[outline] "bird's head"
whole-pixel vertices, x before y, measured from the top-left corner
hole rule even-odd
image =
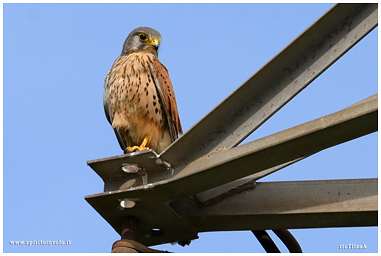
[[[161,34],[157,31],[151,28],[147,27],[140,27],[135,29],[129,34],[124,43],[123,48],[121,55],[127,55],[136,52],[140,52],[145,51],[154,54],[157,58],[158,54],[158,50],[161,39]]]

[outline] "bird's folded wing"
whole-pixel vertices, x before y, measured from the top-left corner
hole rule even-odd
[[[179,135],[183,133],[178,112],[174,91],[168,72],[166,68],[158,59],[154,59],[150,68],[154,82],[160,98],[163,103],[164,110],[168,124],[171,136],[173,140],[177,139]]]

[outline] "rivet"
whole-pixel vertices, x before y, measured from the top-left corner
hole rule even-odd
[[[124,163],[122,165],[122,170],[127,173],[137,173],[139,169],[138,165],[134,164],[130,164]]]
[[[126,209],[133,208],[136,204],[135,202],[129,199],[124,199],[120,201],[120,205],[121,207]]]

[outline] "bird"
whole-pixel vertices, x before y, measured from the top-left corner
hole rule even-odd
[[[103,102],[105,114],[115,133],[120,146],[124,152],[124,154],[132,152],[153,149],[156,153],[160,153],[165,150],[168,146],[181,136],[183,132],[180,120],[173,86],[167,68],[158,60],[158,52],[160,43],[162,38],[160,33],[154,29],[149,27],[138,27],[130,32],[123,45],[121,54],[114,62],[107,74],[104,80]]]

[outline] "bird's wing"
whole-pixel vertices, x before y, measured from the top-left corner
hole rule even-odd
[[[110,83],[109,79],[110,73],[111,70],[109,70],[106,75],[104,83],[103,102],[105,114],[108,121],[112,126],[113,118],[114,118],[113,113],[113,111],[111,109],[109,102],[109,98],[108,96]],[[129,145],[125,137],[121,134],[119,129],[115,128],[114,127],[114,131],[116,135],[116,136],[121,148],[125,151],[126,149]]]
[[[173,141],[177,139],[179,135],[183,133],[178,112],[174,91],[168,72],[165,66],[156,58],[155,58],[150,66],[151,73],[159,96],[164,108],[165,115],[168,122],[169,129],[171,137],[172,137]]]
[[[113,120],[112,111],[110,110],[109,103],[108,95],[109,87],[109,80],[110,70],[109,70],[106,75],[104,82],[104,83],[103,102],[105,114],[108,121],[112,126],[112,118]]]

